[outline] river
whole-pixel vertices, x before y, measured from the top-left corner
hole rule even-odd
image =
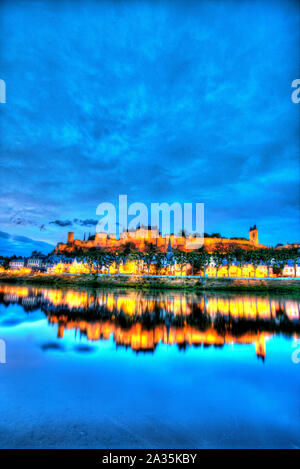
[[[174,291],[160,292],[142,292],[134,290],[68,289],[41,288],[0,284],[0,340],[1,350],[0,379],[0,448],[300,448],[300,299],[287,296],[267,296],[220,293],[199,294]]]

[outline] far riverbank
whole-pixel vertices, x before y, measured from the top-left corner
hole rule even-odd
[[[71,274],[67,275],[63,274],[34,274],[23,275],[0,273],[0,281],[8,283],[19,284],[29,283],[39,285],[48,285],[60,287],[85,286],[88,287],[115,287],[145,289],[169,289],[192,290],[219,290],[234,291],[287,292],[300,293],[300,278],[256,278],[214,277],[206,278],[200,277],[160,276],[108,275]]]

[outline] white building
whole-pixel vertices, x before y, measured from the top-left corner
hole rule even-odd
[[[10,270],[11,269],[19,270],[25,267],[25,259],[17,259],[10,261],[9,266]]]
[[[27,267],[33,269],[40,269],[42,267],[44,259],[40,257],[32,257],[28,259],[27,263]]]

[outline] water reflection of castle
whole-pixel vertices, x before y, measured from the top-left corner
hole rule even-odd
[[[20,303],[26,311],[32,311],[40,308],[46,315],[50,324],[57,324],[59,338],[63,338],[65,331],[73,330],[85,336],[92,341],[113,339],[118,346],[129,347],[135,351],[153,351],[160,343],[172,345],[176,344],[180,349],[192,346],[210,346],[221,347],[227,344],[254,344],[257,356],[265,357],[265,339],[277,333],[300,335],[300,301],[274,297],[270,298],[241,295],[221,295],[209,294],[200,296],[194,293],[161,293],[147,294],[134,291],[105,291],[97,290],[85,291],[44,289],[29,287],[0,285],[0,302],[5,304]]]

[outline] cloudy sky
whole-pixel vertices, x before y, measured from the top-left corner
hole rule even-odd
[[[299,7],[296,2],[281,1],[209,2],[134,1],[87,2],[75,1],[23,2],[11,0],[0,5],[1,46],[0,51],[0,77],[6,81],[8,102],[0,105],[1,201],[0,230],[13,236],[23,236],[53,244],[66,238],[66,232],[71,229],[78,237],[95,230],[97,204],[104,202],[116,202],[119,194],[128,194],[128,202],[203,202],[205,206],[205,231],[231,236],[248,236],[248,227],[254,223],[258,224],[260,241],[267,244],[299,241],[299,142],[300,106],[291,101],[291,83],[299,74]]]

